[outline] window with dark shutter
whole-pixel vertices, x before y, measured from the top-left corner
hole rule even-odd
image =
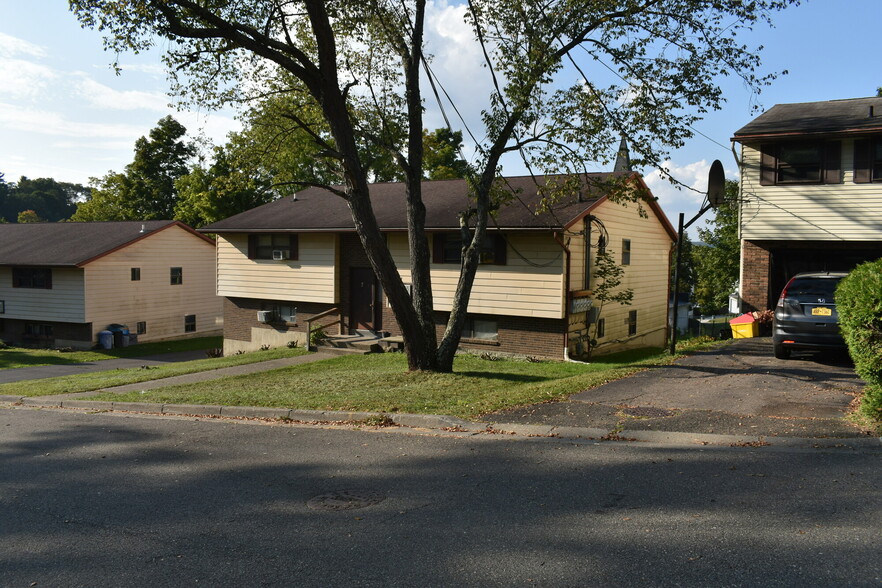
[[[777,145],[771,144],[765,144],[761,146],[761,168],[760,181],[761,185],[775,185],[777,174]]]
[[[438,233],[433,236],[433,263],[442,264],[461,264],[462,243],[458,234],[454,233]],[[479,263],[487,265],[507,265],[507,241],[500,233],[492,233],[485,236],[481,249]]]
[[[859,139],[854,142],[854,171],[853,182],[859,183],[882,182],[882,137],[874,137],[867,139]]]
[[[280,259],[295,260],[299,259],[299,242],[297,234],[289,233],[283,233],[279,234],[271,233],[265,234],[249,234],[248,253],[249,259],[275,259],[274,252],[283,252],[279,257]]]
[[[841,141],[789,141],[780,143],[761,145],[760,185],[815,184],[830,184],[841,183]]]

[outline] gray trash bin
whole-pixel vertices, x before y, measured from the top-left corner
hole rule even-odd
[[[103,330],[98,333],[98,340],[99,346],[103,349],[108,349],[108,350],[113,348],[114,339],[113,332],[107,330]]]

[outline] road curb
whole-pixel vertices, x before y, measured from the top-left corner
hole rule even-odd
[[[203,417],[271,419],[323,423],[347,423],[360,422],[380,424],[390,421],[402,427],[529,437],[640,442],[664,445],[695,446],[725,446],[864,449],[882,448],[882,438],[870,437],[838,438],[815,438],[709,434],[680,432],[633,430],[609,431],[600,428],[469,421],[452,416],[358,411],[302,410],[284,408],[94,401],[73,399],[6,396],[0,395],[0,402],[34,408],[53,408],[128,412]]]

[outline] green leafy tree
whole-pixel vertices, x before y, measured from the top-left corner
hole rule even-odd
[[[740,241],[738,233],[738,185],[736,181],[726,180],[724,200],[716,210],[714,218],[706,223],[708,227],[698,229],[699,238],[703,244],[693,248],[695,283],[693,294],[694,301],[704,315],[718,312],[727,306],[729,295],[733,292],[739,277],[740,265]]]
[[[17,183],[9,184],[3,183],[4,189],[0,189],[0,216],[11,218],[16,218],[22,211],[33,210],[43,219],[54,222],[68,219],[76,210],[77,202],[86,199],[90,190],[82,185],[57,181],[51,178],[43,178],[31,179],[23,176]]]
[[[424,129],[423,134],[424,164],[424,173],[426,178],[430,180],[437,180],[466,178],[471,171],[468,162],[460,157],[460,150],[463,145],[462,131],[452,131],[446,128],[439,128],[432,132]]]
[[[45,219],[43,219],[33,210],[24,210],[19,213],[17,217],[17,221],[19,224],[30,223],[34,223],[45,222]]]
[[[323,123],[299,119],[296,110],[287,113],[316,143],[322,163],[333,173],[338,185],[329,189],[347,202],[361,243],[401,328],[410,369],[450,371],[462,331],[490,213],[496,206],[503,155],[519,155],[535,174],[583,171],[594,162],[606,164],[614,160],[621,133],[627,133],[636,166],[657,165],[693,134],[692,127],[703,112],[719,108],[723,98],[716,80],[721,72],[739,77],[756,92],[771,78],[756,75],[760,58],[736,39],[741,30],[769,20],[771,13],[799,0],[608,0],[560,0],[552,3],[529,0],[472,0],[461,8],[485,63],[490,91],[483,103],[473,171],[469,176],[473,201],[462,210],[463,260],[447,326],[439,342],[436,334],[430,275],[430,255],[420,183],[424,177],[423,116],[426,98],[421,86],[427,74],[438,85],[446,84],[429,70],[433,48],[425,36],[426,0],[226,0],[220,3],[191,0],[70,0],[70,6],[83,24],[105,31],[106,47],[116,53],[163,45],[173,90],[185,104],[217,105],[266,91],[271,80]],[[412,293],[404,286],[370,203],[370,180],[379,178],[373,160],[390,156],[406,185]],[[639,199],[623,180],[607,189],[613,200]],[[575,182],[560,184],[559,190],[575,190]]]
[[[199,227],[234,215],[271,201],[274,195],[270,188],[270,181],[261,175],[247,172],[247,168],[232,165],[230,154],[223,148],[215,148],[215,160],[209,167],[197,166],[188,174],[178,179],[176,185],[179,197],[176,206],[174,218],[194,227]]]
[[[93,189],[89,199],[79,205],[71,220],[78,221],[147,220],[174,218],[178,195],[174,182],[188,172],[188,163],[195,153],[195,146],[184,139],[187,129],[171,116],[165,116],[150,132],[148,137],[141,137],[136,141],[134,158],[123,173],[110,173],[99,179],[93,179]]]

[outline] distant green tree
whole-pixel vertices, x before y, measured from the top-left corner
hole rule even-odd
[[[44,222],[45,219],[43,219],[33,210],[25,210],[18,213],[17,221],[19,224]]]
[[[126,166],[123,173],[112,172],[101,178],[92,180],[93,190],[88,200],[80,204],[71,220],[78,221],[140,220],[170,219],[174,217],[178,196],[175,184],[177,179],[188,173],[189,160],[195,155],[196,149],[192,142],[184,140],[187,129],[171,116],[165,116],[150,132],[148,137],[140,137],[135,144],[134,160]]]
[[[58,221],[68,219],[76,210],[77,202],[86,198],[90,192],[88,188],[78,184],[59,182],[51,178],[42,178],[32,179],[22,176],[17,183],[0,182],[0,216],[8,218],[16,218],[20,212],[27,210],[33,210],[42,218],[49,221]]]
[[[463,138],[461,131],[452,131],[447,128],[439,128],[434,131],[423,130],[424,165],[424,174],[427,179],[436,180],[465,178],[470,170],[468,162],[461,158],[459,150],[462,146]]]
[[[194,227],[199,227],[234,215],[271,201],[274,197],[269,179],[257,173],[248,173],[251,168],[235,166],[229,151],[222,147],[216,147],[215,152],[215,161],[209,166],[197,165],[190,173],[179,178],[176,183],[179,198],[176,206],[174,218]]]
[[[694,301],[702,313],[709,314],[718,312],[727,306],[729,295],[733,292],[739,277],[740,263],[740,241],[738,233],[738,182],[726,180],[724,201],[715,211],[715,218],[706,222],[710,228],[698,228],[698,234],[702,245],[694,247],[693,255],[695,262],[695,278]]]

